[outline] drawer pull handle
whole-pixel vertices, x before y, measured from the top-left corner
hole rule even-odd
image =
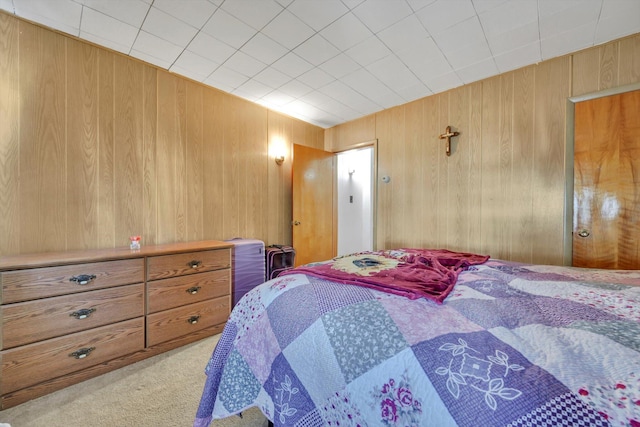
[[[197,323],[200,317],[199,315],[195,315],[197,316],[192,316],[186,321],[192,325],[197,324]]]
[[[198,293],[198,291],[202,288],[199,286],[193,286],[195,287],[191,287],[185,291],[188,293],[194,295]]]
[[[90,347],[88,348],[82,348],[69,354],[70,357],[73,357],[77,359],[82,359],[86,357],[94,350],[95,350],[95,347]]]
[[[85,285],[87,284],[96,278],[96,276],[94,275],[83,274],[83,275],[74,276],[70,278],[70,281],[75,282],[79,285]]]
[[[96,311],[96,308],[91,308],[89,309],[81,309],[74,312],[70,313],[70,316],[74,317],[79,320],[87,318],[94,312]]]
[[[202,265],[202,261],[192,260],[194,261],[190,261],[188,264],[189,267],[194,269],[198,268]]]

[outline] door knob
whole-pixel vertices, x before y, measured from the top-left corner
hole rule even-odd
[[[579,236],[585,238],[589,236],[590,234],[589,230],[583,229],[578,232],[578,234]]]
[[[294,221],[291,223],[295,226],[297,226],[301,224],[300,221]]]

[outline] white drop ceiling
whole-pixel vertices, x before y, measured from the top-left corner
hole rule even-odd
[[[420,98],[525,66],[640,32],[640,0],[0,0],[0,9],[15,15],[139,59],[175,73],[319,126],[326,128]]]

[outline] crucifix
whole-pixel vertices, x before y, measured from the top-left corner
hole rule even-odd
[[[441,139],[445,139],[447,140],[446,151],[446,155],[449,156],[451,155],[451,138],[459,135],[459,132],[456,131],[454,132],[451,131],[451,126],[447,126],[446,129],[446,133],[440,135],[439,138]]]

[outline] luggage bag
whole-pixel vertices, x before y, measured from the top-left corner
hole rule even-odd
[[[295,257],[296,252],[292,246],[286,245],[270,245],[265,248],[266,268],[267,280],[273,279],[281,273],[294,267]]]
[[[234,307],[242,296],[258,285],[265,281],[265,246],[263,241],[252,239],[235,238],[226,241],[235,245],[232,251],[232,303]]]

